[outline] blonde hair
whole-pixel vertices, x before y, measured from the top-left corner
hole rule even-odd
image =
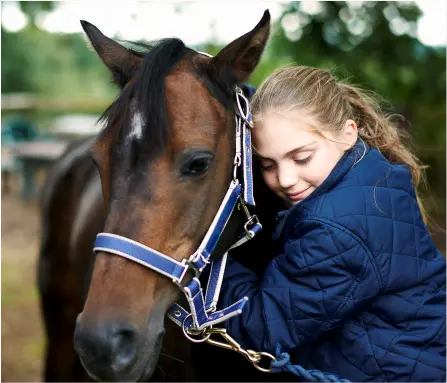
[[[351,119],[357,123],[359,137],[365,141],[368,145],[379,150],[386,159],[393,163],[407,165],[411,173],[416,191],[424,177],[424,167],[410,148],[409,136],[403,129],[399,129],[398,120],[400,116],[394,115],[386,115],[381,109],[374,96],[359,88],[339,82],[329,71],[305,66],[294,66],[280,69],[268,77],[261,85],[251,99],[251,105],[254,122],[260,122],[265,112],[289,112],[295,110],[304,110],[310,113],[321,123],[321,127],[314,127],[320,131],[330,131],[335,133],[342,129],[346,120]],[[423,218],[427,222],[426,216],[422,201],[417,197]]]

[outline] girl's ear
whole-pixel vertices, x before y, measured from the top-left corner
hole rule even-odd
[[[350,147],[354,146],[357,141],[358,137],[358,128],[356,123],[354,120],[348,119],[345,123],[343,130],[343,134],[344,138],[343,142],[346,142]]]

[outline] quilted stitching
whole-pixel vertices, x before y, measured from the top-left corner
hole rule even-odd
[[[241,294],[249,296],[248,308],[242,318],[236,317],[228,321],[227,327],[238,341],[266,349],[278,342],[291,354],[293,363],[334,373],[341,377],[356,381],[445,381],[445,260],[436,249],[422,220],[408,169],[404,166],[389,164],[376,149],[368,150],[363,160],[352,166],[355,157],[350,152],[341,160],[326,181],[315,190],[310,197],[285,213],[277,234],[282,242],[278,247],[283,250],[266,269],[258,291],[253,286],[260,285],[253,273],[237,264],[230,265],[226,273],[223,288],[223,305],[241,298]],[[244,326],[253,326],[248,332]]]

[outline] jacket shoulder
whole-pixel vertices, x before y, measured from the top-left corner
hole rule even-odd
[[[354,166],[336,186],[304,206],[303,213],[327,218],[339,223],[358,233],[358,229],[366,229],[368,224],[366,217],[383,222],[387,221],[389,226],[393,222],[407,223],[426,230],[417,200],[415,191],[410,172],[407,166],[389,163],[376,149],[371,149],[366,157]],[[360,235],[364,240],[366,235]]]

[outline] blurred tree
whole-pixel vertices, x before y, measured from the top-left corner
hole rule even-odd
[[[91,50],[81,34],[54,34],[41,30],[30,25],[18,32],[8,32],[2,28],[2,44],[1,48],[2,58],[1,74],[2,82],[2,93],[25,91],[40,95],[64,97],[88,97],[110,98],[117,91],[109,82],[109,73],[101,62]]]
[[[36,21],[39,13],[50,12],[55,8],[57,3],[52,1],[19,1],[19,5],[21,10],[28,18],[30,24],[36,27]]]
[[[274,57],[288,57],[290,61],[313,66],[325,67],[332,70],[341,77],[351,77],[363,85],[384,94],[398,105],[406,105],[419,102],[422,98],[431,97],[431,101],[438,100],[440,92],[445,93],[445,54],[445,49],[437,49],[425,46],[416,39],[417,21],[421,14],[420,10],[414,3],[404,2],[335,2],[294,2],[287,5],[276,28],[270,47]],[[427,63],[430,63],[431,71],[427,71]],[[423,88],[427,93],[421,92]]]
[[[29,55],[20,35],[16,33],[12,33],[5,31],[2,26],[1,31],[1,54],[2,58],[1,73],[2,92],[9,92],[13,91],[18,92],[29,91],[32,87],[32,79],[26,73],[31,64]]]

